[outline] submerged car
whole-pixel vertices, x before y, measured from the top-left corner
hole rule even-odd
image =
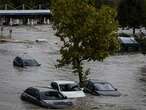
[[[46,88],[42,87],[30,87],[26,89],[21,95],[21,99],[28,102],[33,103],[40,106],[47,108],[56,108],[54,109],[58,108],[61,109],[59,108],[64,108],[68,107],[73,106],[73,102],[65,97],[60,93],[57,91],[56,90],[45,87]]]
[[[120,96],[121,94],[117,89],[113,87],[111,83],[107,82],[100,81],[94,80],[87,80],[85,83],[85,85],[84,92],[94,94],[92,95],[103,96]]]
[[[29,58],[25,58],[18,56],[13,60],[13,65],[16,66],[20,67],[31,66],[40,66],[40,64],[34,59]]]
[[[48,40],[46,39],[37,39],[34,41],[39,42],[48,42]]]
[[[85,97],[85,94],[76,82],[72,81],[65,81],[62,80],[58,81],[54,81],[51,83],[51,87],[56,90],[60,92],[62,94],[68,98],[72,98]]]

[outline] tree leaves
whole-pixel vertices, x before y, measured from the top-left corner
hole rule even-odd
[[[64,44],[61,48],[60,51],[61,55],[61,59],[58,60],[60,65],[62,66],[70,64],[73,66],[74,72],[75,72],[79,73],[79,77],[80,81],[82,81],[84,77],[85,73],[83,73],[83,67],[82,61],[85,60],[89,61],[91,60],[95,61],[97,60],[102,61],[110,54],[114,52],[115,52],[118,47],[118,43],[117,36],[116,31],[117,33],[117,27],[118,23],[115,19],[116,15],[116,11],[112,8],[107,6],[103,6],[99,9],[98,10],[95,6],[95,2],[89,3],[89,0],[54,0],[52,7],[53,18],[54,22],[53,23],[57,30],[57,34],[58,36]]]
[[[121,1],[118,8],[118,18],[119,22],[122,27],[126,27],[135,28],[133,29],[138,28],[143,25],[144,15],[144,7],[145,9],[144,5],[144,1],[142,0],[121,0]]]

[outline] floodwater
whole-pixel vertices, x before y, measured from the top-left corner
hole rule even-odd
[[[59,57],[59,49],[61,45],[58,38],[54,36],[54,32],[50,25],[43,25],[41,26],[35,26],[31,27],[27,26],[9,27],[4,27],[4,35],[9,35],[8,31],[11,27],[13,31],[12,34],[12,38],[20,40],[29,40],[34,41],[39,38],[48,39],[49,43],[1,43],[0,46],[0,110],[47,110],[45,109],[26,102],[20,101],[20,95],[26,87],[35,86],[49,86],[50,81],[62,79],[69,80],[78,80],[78,76],[75,74],[73,74],[70,65],[59,69],[56,69],[54,65],[58,63],[56,61]],[[120,97],[114,97],[94,96],[87,94],[86,98],[79,99],[77,106],[70,109],[75,110],[146,110],[146,57],[141,54],[125,54],[123,55],[117,55],[109,57],[102,62],[85,62],[85,68],[91,67],[91,73],[88,78],[92,78],[107,81],[112,83],[122,94]],[[13,67],[13,59],[18,55],[27,55],[30,57],[35,58],[38,62],[42,64],[40,67],[23,68],[25,69]]]

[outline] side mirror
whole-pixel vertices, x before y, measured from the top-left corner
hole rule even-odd
[[[67,99],[67,96],[64,96],[64,99]]]
[[[116,91],[119,89],[115,88],[115,92]]]
[[[51,83],[51,87],[56,90],[59,91],[59,89],[56,83]]]

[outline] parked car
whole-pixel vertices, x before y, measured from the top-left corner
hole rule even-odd
[[[74,98],[83,97],[86,95],[84,93],[77,83],[73,81],[65,81],[61,80],[63,81],[54,81],[51,83],[51,87],[56,90],[58,91],[68,98]]]
[[[113,87],[111,83],[107,82],[100,81],[94,80],[87,80],[86,82],[85,80],[85,85],[84,92],[94,94],[92,95],[103,96],[120,96],[121,94],[117,89]]]
[[[68,107],[73,106],[73,102],[65,97],[60,93],[57,91],[53,89],[51,89],[47,87],[43,88],[45,87],[30,87],[26,89],[21,95],[21,99],[25,101],[30,102],[43,107],[50,108],[64,108]]]
[[[118,37],[119,42],[121,46],[120,51],[123,52],[137,51],[141,50],[140,49],[140,45],[135,39],[132,35],[131,37]]]
[[[34,59],[30,58],[26,58],[18,56],[13,60],[13,65],[16,66],[20,67],[31,66],[40,66],[40,64]]]

